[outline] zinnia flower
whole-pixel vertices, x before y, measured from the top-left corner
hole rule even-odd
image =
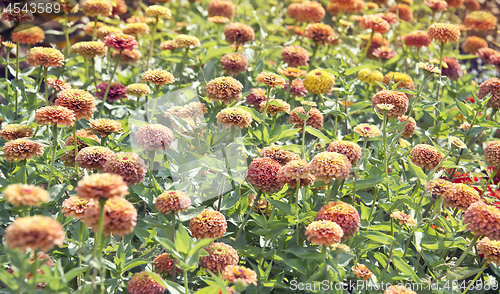
[[[223,70],[229,75],[238,75],[243,72],[247,70],[248,66],[248,61],[244,54],[238,53],[230,53],[223,56],[222,55],[221,61],[221,65]]]
[[[315,179],[314,175],[311,174],[309,168],[307,161],[299,159],[296,160],[292,160],[287,163],[279,170],[278,175],[278,182],[282,185],[288,184],[290,188],[294,189],[300,180],[300,187],[313,185]]]
[[[178,35],[175,39],[176,44],[180,47],[192,48],[196,48],[201,46],[200,40],[197,38],[196,37],[182,34],[180,35]]]
[[[272,146],[265,147],[261,150],[260,151],[261,155],[264,157],[270,158],[282,165],[284,165],[291,161],[295,160],[299,160],[300,158],[298,155],[290,151],[288,151],[284,149],[277,145],[270,145]]]
[[[0,137],[4,138],[5,140],[9,141],[21,138],[31,137],[34,133],[34,129],[27,125],[12,124],[8,124],[1,127],[3,128],[0,131]]]
[[[226,26],[224,30],[225,39],[229,43],[235,43],[238,45],[240,45],[255,39],[255,33],[252,27],[245,24],[237,23],[231,23]]]
[[[478,99],[482,99],[485,98],[488,94],[492,94],[486,105],[488,107],[490,107],[496,109],[500,108],[500,79],[496,78],[490,78],[479,85],[479,90],[477,95]]]
[[[226,219],[224,215],[217,211],[204,209],[204,211],[194,218],[190,219],[189,223],[189,227],[193,237],[197,239],[210,238],[220,238],[226,233],[227,225]]]
[[[336,223],[332,221],[326,220],[320,220],[313,222],[306,227],[305,235],[307,236],[307,240],[311,242],[314,245],[320,245],[329,246],[335,243],[340,242],[343,236],[343,232],[341,227]]]
[[[289,79],[293,79],[304,76],[307,72],[304,70],[303,70],[296,68],[290,67],[289,67],[282,69],[283,68],[278,68],[278,72],[283,75],[289,78]]]
[[[497,265],[500,265],[500,241],[491,240],[487,237],[483,237],[477,244],[478,254],[483,255],[487,262],[489,262],[493,263]]]
[[[163,86],[166,84],[170,84],[174,82],[175,80],[174,76],[169,72],[164,70],[158,69],[154,69],[156,70],[150,70],[146,71],[142,74],[141,78],[143,82],[149,82],[155,85],[159,86]]]
[[[376,126],[367,124],[362,123],[364,124],[358,124],[353,130],[361,136],[367,138],[371,138],[380,135],[381,133],[380,129]]]
[[[410,47],[414,47],[418,48],[427,47],[430,45],[431,41],[428,36],[426,31],[422,31],[418,30],[410,33],[406,35],[403,39],[405,45]]]
[[[304,85],[308,92],[316,94],[326,94],[331,90],[335,83],[335,76],[332,74],[322,69],[316,69],[309,72],[305,77],[303,81]]]
[[[491,13],[487,11],[473,11],[466,16],[464,20],[464,24],[465,26],[474,30],[488,30],[496,28],[497,24],[497,18]]]
[[[49,88],[53,88],[57,91],[65,90],[67,89],[71,89],[71,85],[68,84],[62,80],[50,78],[48,78],[46,82],[46,83]]]
[[[133,275],[129,281],[127,285],[127,289],[128,293],[133,294],[159,294],[164,293],[165,289],[163,286],[150,276],[154,275],[158,276],[159,279],[162,279],[157,274],[145,271],[143,271]]]
[[[178,48],[178,44],[174,41],[176,40],[168,40],[166,41],[161,43],[160,46],[161,50],[165,51],[166,50],[174,50]]]
[[[42,65],[46,67],[60,67],[64,65],[64,56],[59,50],[54,48],[40,47],[34,47],[28,51],[26,59],[27,63],[33,66],[38,66]]]
[[[286,102],[280,99],[275,99],[270,97],[268,102],[265,101],[261,102],[260,106],[260,110],[261,112],[265,111],[267,113],[271,116],[275,116],[279,113],[289,113],[290,111],[290,105]]]
[[[103,40],[108,36],[114,34],[121,34],[124,32],[119,28],[117,27],[104,25],[103,27],[98,28],[96,34],[98,39]]]
[[[388,47],[384,46],[383,46],[376,49],[372,52],[372,55],[378,58],[383,59],[390,59],[396,56],[398,54],[394,50]]]
[[[491,166],[495,168],[500,167],[500,141],[496,140],[497,141],[491,141],[487,143],[484,149],[484,154],[485,160],[489,166]]]
[[[25,44],[32,45],[43,42],[45,37],[45,35],[44,31],[40,28],[36,26],[30,27],[23,25],[22,25],[15,28],[12,34],[11,39],[12,42],[18,42],[18,40],[20,44]]]
[[[415,89],[413,80],[412,79],[409,75],[402,73],[397,72],[393,72],[392,71],[388,73],[387,73],[382,80],[382,83],[387,84],[388,86],[392,79],[395,85],[399,83],[398,88],[407,88],[412,90]]]
[[[165,150],[170,146],[173,140],[173,132],[167,127],[160,124],[147,124],[140,127],[138,131],[135,133],[135,137],[140,148],[151,151]]]
[[[405,125],[403,131],[402,136],[405,138],[410,138],[414,135],[416,128],[416,123],[415,119],[411,117],[408,120],[408,116],[405,115],[398,117],[398,119],[401,123],[408,121]]]
[[[457,80],[461,77],[462,77],[462,71],[460,67],[460,65],[456,59],[449,57],[443,57],[443,62],[442,75],[446,76],[452,80],[456,81]],[[446,66],[443,65],[446,64]]]
[[[221,110],[216,116],[218,124],[219,122],[227,126],[234,126],[240,128],[249,127],[253,121],[251,113],[247,111],[237,107],[230,107]]]
[[[307,50],[302,47],[294,45],[290,45],[283,48],[281,52],[281,57],[283,62],[288,64],[288,66],[295,67],[308,65],[309,59],[309,54]]]
[[[112,82],[109,90],[107,96],[107,101],[112,101],[110,102],[126,99],[128,98],[126,92],[126,87],[122,84],[118,82]],[[104,99],[104,95],[108,85],[107,81],[100,83],[97,87],[96,95],[99,99],[103,100]]]
[[[494,240],[500,240],[500,210],[497,208],[486,204],[482,201],[478,201],[471,204],[464,214],[463,223],[467,225],[467,229],[471,231],[474,235],[479,236],[484,236]]]
[[[37,216],[19,217],[5,229],[5,236],[6,244],[11,250],[16,248],[21,251],[24,251],[28,248],[34,250],[38,249],[45,252],[50,250],[55,246],[60,246],[64,244],[65,234],[62,225],[56,220],[50,217],[35,215]]]
[[[297,78],[292,81],[291,82],[291,87],[290,85],[290,81],[287,81],[285,85],[285,92],[290,86],[290,93],[292,96],[293,97],[305,97],[308,91],[305,88],[303,82],[303,80]]]
[[[389,287],[384,291],[384,293],[382,294],[417,294],[416,292],[410,289],[409,289],[402,285],[394,285]]]
[[[462,44],[464,52],[475,55],[479,50],[480,49],[484,48],[488,48],[488,43],[482,38],[475,36],[468,36]]]
[[[229,22],[230,20],[229,18],[222,16],[211,16],[213,17],[208,17],[207,20],[216,24],[225,24]]]
[[[455,25],[453,24],[435,23],[430,25],[427,31],[428,37],[433,41],[437,41],[445,43],[449,42],[452,43],[456,43],[460,36],[460,29]]]
[[[120,60],[121,61],[125,63],[133,63],[140,59],[141,57],[140,52],[137,50],[136,49],[132,50],[125,50],[127,49],[123,50],[121,55]],[[112,55],[113,59],[117,59],[119,55],[119,53],[118,51],[114,51]]]
[[[252,284],[257,285],[257,277],[256,272],[252,270],[242,266],[232,265],[228,265],[224,270],[222,273],[222,277],[227,280],[231,283],[238,283],[239,281],[243,282],[247,284]]]
[[[94,111],[97,111],[95,98],[88,92],[83,90],[77,89],[67,89],[69,90],[64,90],[58,93],[57,98],[55,102],[56,106],[62,106],[67,108],[73,111],[77,120],[83,118],[89,119],[94,116]]]
[[[360,218],[359,214],[355,208],[351,205],[343,202],[330,202],[319,210],[317,217],[317,221],[325,220],[334,222],[338,224],[342,229],[343,233],[342,240],[347,240],[354,236],[358,231],[360,227]]]
[[[169,8],[158,5],[151,5],[146,8],[145,13],[146,16],[163,18],[166,19],[170,19],[172,15],[170,9],[167,9]]]
[[[139,83],[134,83],[136,84],[131,84],[126,87],[126,93],[130,95],[133,95],[137,97],[143,96],[151,94],[151,90],[149,86],[147,84]]]
[[[418,144],[413,147],[410,153],[411,161],[416,165],[426,170],[430,170],[435,168],[439,164],[443,157],[435,147],[427,144]]]
[[[117,174],[123,177],[123,179],[129,186],[132,185],[139,184],[143,180],[145,176],[147,171],[147,167],[143,159],[136,154],[127,152],[120,152],[109,158],[104,167],[104,172],[109,173]]]
[[[406,113],[409,103],[408,98],[405,93],[389,90],[381,90],[374,95],[372,99],[372,107],[375,108],[377,104],[388,104],[394,106],[389,112],[387,116],[390,118],[396,118]]]
[[[3,197],[7,203],[13,204],[15,206],[38,206],[43,203],[47,203],[49,200],[49,195],[47,191],[42,188],[33,185],[21,184],[11,184],[4,188],[6,189],[3,192]]]
[[[274,89],[278,88],[276,87],[282,88],[285,84],[285,79],[278,75],[274,73],[266,72],[260,72],[255,80],[259,83],[264,83],[266,86],[271,87]]]
[[[446,180],[437,178],[439,179],[436,179],[428,182],[425,186],[425,190],[429,191],[432,195],[434,198],[438,195],[443,195],[446,191],[452,187],[452,183]]]
[[[360,146],[355,143],[344,141],[336,140],[338,141],[332,141],[329,145],[327,149],[328,152],[334,152],[345,155],[348,158],[352,165],[355,165],[362,155],[362,151]]]
[[[140,22],[136,22],[138,23],[132,23],[126,24],[123,30],[123,33],[126,34],[136,37],[149,34],[150,29],[148,24]]]
[[[465,6],[467,10],[474,11],[480,10],[481,6],[479,2],[476,0],[465,0],[464,2],[464,6]]]
[[[127,200],[121,197],[115,197],[111,198],[108,198],[104,206],[103,234],[109,237],[111,233],[116,236],[123,237],[133,232],[137,222],[137,212],[134,206]],[[100,202],[92,198],[89,202],[84,214],[82,221],[96,232],[97,232],[100,215]]]
[[[465,211],[472,203],[476,202],[481,200],[479,192],[475,189],[465,184],[461,183],[455,183],[445,190],[442,194],[444,200],[444,204],[449,207],[460,209]]]
[[[324,117],[321,113],[317,108],[312,107],[307,114],[309,117],[306,121],[306,126],[310,126],[316,129],[321,130],[323,127],[324,121]],[[305,109],[301,106],[292,110],[289,117],[289,124],[295,124],[294,128],[301,128],[300,132],[303,132],[303,127],[304,121],[297,113],[305,114]]]
[[[252,88],[254,89],[250,89],[250,93],[245,97],[245,102],[250,105],[254,106],[255,108],[260,109],[260,105],[261,103],[266,101],[266,90],[265,90],[261,88]]]
[[[104,43],[106,46],[114,48],[119,51],[122,50],[132,50],[138,47],[138,44],[134,37],[130,35],[119,33],[115,34],[111,34],[105,37],[104,39]]]
[[[260,189],[266,193],[270,193],[275,192],[281,189],[281,185],[278,181],[277,176],[281,166],[278,162],[273,159],[266,157],[253,159],[248,169],[246,178],[249,183],[253,185],[256,189]]]
[[[334,152],[322,152],[317,154],[310,163],[311,172],[315,175],[317,180],[323,181],[328,184],[332,179],[336,179],[343,180],[348,178],[351,170],[352,166],[348,158],[344,155]]]
[[[243,85],[237,80],[231,77],[224,76],[222,77],[216,78],[208,82],[204,89],[206,89],[208,98],[212,100],[224,102],[222,103],[227,104],[240,99],[242,95]]]
[[[191,200],[189,196],[185,193],[181,191],[165,191],[156,198],[155,203],[156,208],[159,212],[168,214],[169,212],[173,211],[174,213],[178,213],[183,211],[187,211],[191,204]]]
[[[398,221],[399,225],[408,224],[406,225],[412,226],[416,225],[416,222],[414,218],[410,216],[405,213],[395,210],[397,211],[393,211],[390,216],[394,219]]]
[[[311,23],[313,24],[308,24],[305,29],[305,37],[312,40],[317,43],[320,44],[325,44],[328,40],[328,38],[334,35],[334,32],[331,26],[326,24],[318,23]]]
[[[399,4],[390,7],[389,12],[395,13],[395,14],[399,13],[399,17],[400,19],[408,22],[412,22],[413,20],[413,13],[409,5],[400,3]]]
[[[388,32],[390,28],[390,26],[388,22],[382,18],[378,16],[374,15],[365,15],[361,17],[356,17],[358,18],[354,19],[359,21],[361,27],[366,30],[370,29],[374,32],[384,34]]]
[[[39,143],[30,141],[23,139],[17,139],[6,142],[3,148],[3,154],[5,158],[8,162],[20,161],[30,159],[30,158],[40,156],[43,152],[43,147]]]
[[[365,265],[361,264],[358,263],[356,266],[352,266],[351,270],[352,270],[355,275],[359,278],[362,278],[364,282],[365,281],[369,279],[370,279],[373,274]]]
[[[30,10],[24,10],[17,8],[18,9],[14,8],[15,9],[9,9],[11,10],[4,9],[1,16],[1,20],[9,22],[20,22],[18,23],[26,22],[30,22],[34,20],[34,16]]]
[[[110,157],[115,153],[108,148],[103,146],[93,146],[91,147],[86,147],[80,150],[77,155],[75,159],[79,166],[85,169],[96,170],[102,170],[105,164]]]
[[[102,198],[125,197],[129,193],[127,184],[126,183],[121,176],[115,174],[103,173],[94,174],[84,177],[79,181],[75,190],[78,196],[85,199],[97,199]]]
[[[300,22],[320,22],[325,16],[325,10],[320,3],[313,1],[306,1],[301,3],[297,3],[297,8],[295,13],[291,13],[296,20]],[[289,7],[289,12],[293,11],[293,7],[291,10]]]
[[[372,85],[376,85],[376,82],[381,82],[384,76],[380,71],[366,68],[358,71],[358,79],[365,83]]]
[[[204,248],[204,249],[208,254],[208,256],[202,256],[199,261],[201,267],[217,274],[225,269],[229,264],[234,266],[238,264],[239,258],[237,251],[231,246],[223,243],[218,242],[214,242]]]
[[[231,20],[234,16],[235,12],[235,7],[231,0],[213,0],[208,4],[207,11],[210,17],[219,16],[225,17]]]
[[[154,261],[154,265],[155,271],[159,273],[160,274],[165,274],[169,273],[173,276],[173,270],[174,260],[171,258],[169,253],[163,253],[155,258]],[[176,273],[180,273],[182,270],[176,267]]]
[[[104,137],[113,133],[122,133],[122,126],[120,122],[115,120],[107,119],[99,118],[101,119],[97,119],[89,121],[89,126],[92,131],[96,133],[100,134],[101,137]]]
[[[93,58],[96,56],[103,56],[107,53],[107,48],[104,43],[97,41],[92,41],[88,42],[78,42],[71,46],[71,51],[72,53],[76,53],[86,58]]]
[[[94,17],[98,16],[105,17],[111,16],[113,8],[112,2],[111,1],[99,0],[86,0],[86,1],[82,3],[82,11],[85,15],[89,16]]]
[[[61,208],[61,212],[63,213],[65,217],[73,217],[77,219],[79,219],[83,218],[84,214],[89,202],[89,200],[76,196],[72,196],[63,201]]]

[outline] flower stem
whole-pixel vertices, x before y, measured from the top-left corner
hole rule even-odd
[[[368,50],[371,45],[375,32],[375,31],[372,30],[369,41],[363,52],[363,55],[360,61],[360,63],[366,58]]]
[[[387,129],[388,119],[387,114],[384,114],[383,127],[383,135],[384,163],[384,168],[385,180],[389,179],[388,170],[388,163],[387,146]],[[389,183],[386,183],[386,188],[389,202],[390,200],[391,202],[391,195],[389,185]]]
[[[16,82],[18,81],[19,75],[19,39],[16,43]],[[15,118],[17,121],[18,115],[18,92],[16,89],[15,94]]]
[[[172,224],[171,222],[172,228],[172,235],[171,240],[173,244],[175,241],[176,223],[176,215],[174,211],[171,212],[172,220]],[[177,270],[176,264],[176,260],[177,259],[173,258],[173,266],[172,277],[172,281],[175,282],[176,278],[176,268]]]
[[[103,246],[101,246],[101,241],[103,242],[105,241],[101,240],[101,236],[103,235],[103,231],[105,212],[105,206],[107,199],[105,198],[101,198],[99,199],[100,209],[100,215],[98,225],[98,231],[97,231],[95,236],[94,237],[94,257],[101,256],[102,256],[102,250]]]
[[[188,281],[188,271],[186,270],[185,269],[183,273],[184,275],[184,280],[185,294],[189,294]]]
[[[315,43],[314,50],[313,48],[313,53],[311,59],[309,63],[309,71],[311,71],[312,70],[314,66],[313,65],[315,58],[316,55],[319,47],[318,43]]]
[[[155,40],[155,36],[157,29],[159,19],[157,15],[155,18],[155,22],[153,26],[152,34],[151,34],[152,36],[149,53],[147,61],[148,68],[149,67],[150,61],[153,55],[154,44]]]
[[[101,117],[102,118],[104,110],[104,106],[106,102],[107,96],[111,86],[112,82],[117,70],[121,57],[123,50],[124,49],[120,49],[118,56],[118,57],[114,66],[114,68],[107,86],[106,90],[104,94],[99,117]]]
[[[153,190],[155,190],[154,180],[153,175],[154,163],[155,151],[150,151],[150,163],[149,172],[150,184],[150,188]]]
[[[57,143],[57,135],[58,137],[57,125],[53,125],[52,128],[53,134],[52,155],[50,168],[50,172],[48,184],[47,191],[50,191],[51,182],[53,175],[54,164],[56,155]]]
[[[415,107],[418,100],[418,99],[425,88],[427,84],[428,80],[428,79],[425,75],[422,83],[421,86],[420,86],[416,96],[415,97],[413,102],[408,112],[408,118],[412,117],[412,114],[414,110],[414,106]]]
[[[438,121],[439,103],[440,85],[441,87],[440,83],[438,83],[436,97],[436,107],[435,111],[436,121],[435,119],[436,126],[438,125]],[[444,42],[441,42],[440,47],[440,62],[439,66],[440,70],[440,81],[442,81],[442,77],[443,61],[444,46]]]
[[[92,41],[95,41],[96,37],[97,30],[98,16],[95,16],[94,19],[94,26],[92,38]]]
[[[64,15],[64,20],[65,30],[64,28],[66,43],[66,49],[65,47],[66,56],[67,58],[70,54],[70,47],[69,32],[68,19],[68,15],[66,12]]]
[[[237,240],[241,233],[244,227],[250,216],[251,212],[252,212],[259,201],[263,193],[261,190],[259,190],[252,206],[249,210],[248,212],[248,209],[245,217],[235,237],[235,240]]]

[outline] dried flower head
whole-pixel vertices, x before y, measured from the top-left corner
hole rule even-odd
[[[235,9],[236,11],[234,4],[229,0],[213,0],[208,4],[207,11],[209,15],[209,16],[213,17],[217,16],[224,17],[231,19],[233,18],[235,14]]]
[[[175,41],[179,48],[180,47],[184,47],[189,48],[191,49],[196,48],[201,46],[200,40],[197,38],[196,37],[182,34],[179,34],[175,39]]]
[[[143,96],[151,94],[151,91],[150,87],[146,84],[141,83],[137,83],[133,84],[127,85],[126,92],[129,95],[133,95],[137,97]]]
[[[343,233],[342,240],[347,240],[354,236],[358,231],[360,227],[360,217],[358,211],[351,205],[340,201],[338,202],[331,202],[323,206],[319,211],[317,216],[317,220],[320,221],[325,220],[334,222],[338,224],[342,229]]]
[[[5,230],[5,236],[6,244],[11,250],[16,248],[21,251],[25,251],[28,247],[33,250],[38,249],[46,252],[50,250],[55,246],[62,246],[65,238],[63,226],[56,220],[50,217],[35,215],[37,216],[22,217],[16,218]]]
[[[132,50],[138,47],[138,43],[133,36],[121,33],[117,33],[115,34],[111,34],[107,35],[104,39],[104,43],[106,46],[114,48],[119,51],[122,50]]]
[[[126,24],[123,30],[123,33],[126,34],[136,37],[149,34],[150,29],[148,24],[140,22],[136,22],[138,23],[130,23]]]
[[[324,117],[318,109],[313,107],[309,111],[307,114],[309,117],[306,121],[306,126],[310,126],[316,129],[321,130],[323,127],[324,121]],[[304,120],[296,113],[306,114],[305,113],[304,107],[297,107],[291,111],[289,118],[289,124],[295,124],[294,128],[301,128],[300,132],[304,132],[303,131]]]
[[[148,124],[141,126],[135,134],[135,137],[139,146],[140,147],[146,150],[151,151],[166,150],[171,144],[173,140],[173,132],[167,127],[160,124]]]
[[[175,213],[185,211],[189,208],[191,204],[191,200],[189,196],[185,193],[181,191],[165,191],[156,198],[155,202],[155,206],[158,211],[162,213],[166,213],[167,214],[172,211]]]
[[[375,85],[377,81],[378,82],[381,82],[384,76],[381,72],[377,70],[373,70],[368,68],[365,68],[358,71],[358,79],[363,82],[371,85]]]
[[[363,123],[364,124],[358,124],[353,130],[361,136],[367,138],[371,138],[380,135],[381,133],[380,129],[377,126]]]
[[[157,17],[166,19],[170,19],[172,17],[170,9],[167,9],[169,8],[158,5],[152,5],[148,7],[147,7],[145,11],[145,15],[151,17]]]
[[[376,49],[372,52],[372,55],[378,58],[383,59],[390,59],[396,56],[397,55],[396,51],[387,46],[383,46]]]
[[[108,148],[103,146],[92,146],[90,147],[86,147],[80,150],[75,158],[75,160],[79,166],[85,169],[96,170],[102,171],[105,164],[110,157],[113,156],[114,152]]]
[[[471,54],[476,54],[479,50],[480,49],[484,48],[488,48],[488,43],[482,38],[475,36],[468,36],[462,44],[464,52]]]
[[[3,192],[3,197],[7,203],[13,204],[15,206],[39,206],[43,203],[47,203],[49,200],[49,195],[47,191],[42,188],[33,185],[21,184],[12,184],[7,186]]]
[[[78,42],[71,46],[71,51],[72,53],[76,53],[86,58],[93,58],[97,56],[103,56],[107,53],[107,48],[104,43],[97,41],[92,41],[88,42]]]
[[[348,158],[352,165],[355,165],[361,157],[362,156],[362,152],[361,147],[355,143],[346,141],[336,140],[338,141],[332,141],[329,145],[327,149],[328,152],[334,152],[345,155]]]
[[[308,65],[309,59],[309,54],[307,50],[302,47],[294,45],[291,45],[284,47],[281,52],[281,57],[283,62],[288,64],[288,66],[296,67],[300,66],[304,66]]]
[[[362,278],[364,282],[365,281],[369,279],[370,279],[373,274],[365,265],[361,264],[358,263],[356,266],[352,266],[351,270],[352,270],[355,275],[359,278]]]
[[[256,272],[252,270],[242,266],[233,265],[229,265],[228,264],[222,273],[222,277],[223,279],[227,279],[230,283],[235,283],[242,282],[246,284],[252,284],[257,285],[257,277]]]
[[[500,240],[500,210],[493,206],[488,205],[482,201],[478,201],[471,204],[464,214],[463,224],[467,224],[467,229],[471,231],[474,235],[479,236],[484,236],[494,240]]]
[[[426,170],[434,169],[439,163],[443,158],[443,157],[435,147],[427,144],[418,144],[413,147],[410,153],[411,161],[416,165]]]
[[[114,197],[112,198],[108,198],[104,206],[103,234],[109,236],[112,234],[116,236],[123,237],[134,231],[134,228],[137,223],[137,212],[134,206],[127,200],[121,197]],[[96,232],[97,232],[98,228],[100,213],[100,202],[92,198],[89,202],[84,214],[82,221]]]
[[[111,16],[113,10],[113,6],[111,1],[99,0],[86,0],[86,1],[82,3],[82,11],[85,15],[89,16],[94,17],[98,16],[105,17]]]
[[[275,116],[279,113],[289,113],[290,111],[290,105],[286,102],[280,99],[275,99],[271,97],[270,97],[269,101],[265,101],[261,102],[260,106],[260,110],[261,112],[265,111],[267,113],[271,116]]]
[[[163,286],[151,277],[154,275],[158,276],[159,279],[162,279],[157,274],[145,271],[143,271],[133,275],[129,281],[127,285],[127,289],[128,293],[133,294],[159,294],[164,293],[165,289]]]
[[[488,107],[496,109],[500,108],[500,79],[496,78],[490,78],[479,85],[479,90],[477,96],[478,99],[482,99],[491,94],[491,96],[486,105]]]
[[[230,53],[223,56],[222,55],[221,61],[221,65],[223,70],[229,75],[234,75],[234,76],[238,75],[243,72],[245,72],[248,68],[248,60],[245,55],[235,52],[237,53]]]
[[[391,6],[389,10],[389,12],[396,13],[396,14],[399,13],[399,19],[409,22],[412,22],[413,20],[413,12],[409,5],[401,3],[399,3],[399,4]]]
[[[229,264],[234,266],[238,264],[239,258],[237,251],[231,246],[224,243],[214,242],[204,248],[204,249],[209,255],[201,257],[199,261],[200,267],[204,268],[217,274],[225,269]]]
[[[311,174],[309,168],[307,161],[300,159],[295,159],[297,160],[292,160],[287,163],[279,170],[278,175],[278,182],[282,185],[288,184],[290,188],[294,189],[299,181],[300,187],[309,186],[313,184],[315,179],[314,175]]]
[[[34,129],[27,125],[12,124],[8,124],[1,127],[3,128],[0,131],[0,137],[4,138],[5,140],[9,141],[22,138],[31,137],[34,133]]]
[[[329,92],[333,87],[335,83],[335,76],[332,74],[322,69],[316,69],[309,72],[305,77],[303,81],[304,82],[304,86],[307,90],[309,92],[316,94],[325,94]]]
[[[189,220],[189,227],[193,237],[197,239],[210,238],[220,238],[226,233],[227,225],[226,219],[224,215],[218,211],[210,210],[205,209],[204,211],[197,216]]]
[[[485,260],[489,262],[493,263],[497,265],[500,265],[500,241],[491,240],[487,237],[483,237],[477,244],[478,254],[483,255]]]
[[[430,25],[427,31],[428,37],[433,41],[437,41],[445,43],[449,42],[452,43],[456,43],[460,36],[460,29],[455,25],[453,24],[435,23]]]
[[[109,173],[117,174],[123,177],[123,179],[128,185],[132,185],[139,184],[143,180],[145,176],[147,171],[147,167],[143,159],[134,153],[124,152],[120,152],[109,158],[104,167],[104,172]]]
[[[253,185],[256,189],[260,189],[266,193],[270,193],[275,192],[281,189],[281,185],[278,181],[277,176],[281,166],[278,162],[271,158],[267,157],[253,159],[248,169],[246,178],[249,183]]]
[[[311,172],[315,175],[317,180],[323,181],[328,184],[332,179],[336,179],[343,180],[348,178],[351,170],[352,166],[348,158],[344,155],[334,152],[322,152],[317,154],[310,163]]]
[[[305,37],[312,40],[317,43],[319,44],[323,44],[327,43],[329,37],[333,36],[334,32],[331,26],[326,24],[318,23],[311,23],[313,24],[308,24],[305,29]]]
[[[395,91],[387,90],[381,90],[374,95],[372,99],[372,107],[375,108],[379,104],[388,104],[394,106],[387,115],[390,118],[396,118],[406,113],[409,103],[408,98],[405,93]],[[402,82],[400,86],[404,83]]]
[[[174,264],[174,260],[171,258],[169,253],[163,253],[155,258],[154,261],[154,265],[155,271],[159,273],[160,274],[166,274],[171,273],[169,274],[173,275]],[[176,267],[176,273],[178,273],[182,272],[182,270]]]
[[[255,40],[255,33],[252,27],[245,24],[239,23],[231,23],[225,26],[224,33],[226,42],[233,44],[241,45],[247,42]]]
[[[76,196],[72,196],[63,201],[61,208],[61,212],[63,213],[65,217],[73,217],[77,219],[79,219],[83,218],[84,214],[89,202],[89,200]]]
[[[212,100],[224,102],[222,103],[227,104],[240,99],[242,95],[243,85],[237,80],[231,77],[224,76],[222,77],[216,78],[208,82],[204,89],[206,89],[208,98]]]
[[[493,29],[497,27],[497,18],[491,13],[487,11],[473,11],[466,16],[464,20],[464,25],[469,28],[475,30],[488,30]]]
[[[38,143],[30,141],[23,139],[17,139],[6,142],[3,148],[3,154],[5,158],[8,162],[20,161],[30,159],[30,158],[40,156],[43,152],[43,147]]]
[[[406,35],[403,39],[405,45],[411,47],[420,48],[429,46],[431,42],[426,31],[422,31],[418,30],[410,33]]]
[[[99,134],[102,138],[113,133],[122,133],[122,126],[120,122],[115,120],[99,118],[94,120],[89,121],[89,126],[92,131]]]
[[[143,82],[149,82],[155,85],[159,86],[163,86],[166,84],[170,84],[174,82],[175,80],[174,76],[169,72],[164,70],[159,69],[156,69],[152,70],[148,70],[143,73],[142,74],[141,78]]]
[[[34,47],[28,51],[26,58],[27,63],[33,66],[40,66],[42,65],[46,67],[60,67],[64,65],[64,56],[59,50],[54,48],[40,47]]]
[[[253,121],[251,113],[247,111],[237,107],[230,107],[221,110],[216,116],[218,124],[219,122],[227,126],[234,126],[238,128],[242,128],[249,127]]]
[[[165,51],[166,50],[174,50],[178,48],[178,44],[174,41],[176,40],[168,40],[164,42],[163,42],[160,44],[161,50]]]
[[[308,240],[314,245],[319,245],[330,246],[341,241],[343,236],[343,232],[341,227],[336,223],[332,221],[326,220],[321,220],[313,222],[307,226],[305,234]]]
[[[402,135],[405,138],[410,138],[414,135],[417,125],[415,119],[411,117],[408,120],[408,116],[404,115],[399,117],[398,118],[398,119],[401,123],[406,122],[407,122],[404,127]]]
[[[95,98],[88,92],[83,90],[77,89],[67,89],[69,90],[64,90],[58,93],[57,98],[55,102],[56,106],[62,106],[67,108],[73,111],[77,120],[83,118],[89,119],[94,116],[94,111],[97,111]]]
[[[379,16],[373,15],[366,15],[362,16],[359,16],[354,19],[358,21],[360,25],[363,29],[367,30],[369,29],[375,32],[383,34],[387,33],[389,31],[390,27],[389,23],[386,20]]]
[[[382,294],[417,294],[416,292],[410,289],[409,289],[402,285],[394,285],[389,287],[384,291],[384,293]]]
[[[14,42],[18,42],[21,44],[25,44],[32,45],[43,42],[45,38],[45,34],[43,30],[40,28],[35,26],[33,27],[29,27],[24,25],[20,25],[14,29],[11,37],[11,41]]]

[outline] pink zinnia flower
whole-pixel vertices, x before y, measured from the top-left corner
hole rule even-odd
[[[114,48],[117,50],[132,50],[136,48],[138,48],[138,43],[133,36],[132,36],[125,34],[117,33],[119,34],[111,34],[107,36],[104,38],[104,42],[106,46]]]
[[[118,82],[112,82],[107,96],[107,101],[111,101],[111,102],[119,100],[128,99],[128,97],[126,93],[127,87],[122,84]],[[108,85],[108,82],[102,82],[97,86],[97,90],[96,95],[98,98],[102,100],[104,96],[106,89]]]

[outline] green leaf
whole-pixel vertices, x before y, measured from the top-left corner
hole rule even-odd
[[[394,256],[392,261],[396,268],[397,268],[403,273],[407,275],[412,277],[413,281],[417,282],[421,282],[419,278],[410,266],[405,262],[398,256]]]
[[[269,198],[265,197],[267,198],[265,199],[278,209],[284,212],[289,215],[294,215],[294,214],[291,209],[290,204],[282,202],[278,200],[276,200]]]
[[[175,234],[175,247],[177,251],[183,253],[187,253],[190,247],[191,243],[191,238],[184,227],[181,224]]]
[[[356,189],[363,190],[375,187],[375,186],[380,184],[384,182],[384,179],[382,178],[368,178],[370,179],[361,180],[357,181],[356,185]]]
[[[459,110],[467,119],[467,121],[471,121],[469,120],[474,117],[474,112],[472,108],[468,105],[463,102],[456,100],[456,105]]]
[[[306,132],[311,134],[316,137],[323,140],[327,143],[329,143],[332,141],[329,138],[320,131],[310,126],[306,126]]]
[[[133,268],[141,265],[150,263],[151,262],[145,259],[135,259],[126,263],[121,272],[121,274],[122,274],[129,270]]]
[[[205,247],[213,241],[216,239],[208,238],[203,238],[205,239],[201,239],[198,241],[189,249],[188,254],[189,255],[193,255],[197,252]]]
[[[366,232],[361,232],[361,234],[362,236],[380,244],[388,245],[393,243],[395,241],[394,237],[379,232],[371,231],[364,231]]]
[[[460,246],[461,245],[466,245],[470,242],[461,237],[454,240],[444,240],[439,242],[427,244],[421,244],[422,248],[429,250],[433,250],[449,248],[455,248]]]
[[[74,268],[70,270],[64,274],[64,280],[67,282],[71,281],[73,279],[78,275],[85,272],[89,267],[87,266],[85,267],[80,267]]]

